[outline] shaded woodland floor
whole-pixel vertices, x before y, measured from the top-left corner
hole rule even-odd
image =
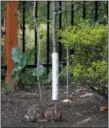
[[[25,122],[23,119],[29,107],[34,104],[39,104],[39,97],[38,90],[29,92],[24,91],[14,92],[3,92],[2,90],[1,99],[1,122],[2,128],[5,127],[9,128],[10,127],[31,127],[29,128],[35,127],[42,128],[47,127],[45,128],[54,127],[58,127],[56,128],[63,127],[67,127],[65,128],[72,127],[108,127],[108,111],[101,112],[100,109],[100,105],[106,103],[107,105],[107,101],[100,95],[89,88],[82,87],[81,87],[74,88],[70,88],[69,95],[69,99],[73,102],[68,106],[67,106],[61,103],[61,105],[60,103],[63,119],[63,121],[59,122],[47,122],[43,123],[37,122],[36,123],[30,122]],[[43,89],[44,101],[47,102],[51,102],[51,89],[45,88]],[[65,87],[61,87],[60,90],[60,97],[59,101],[61,101],[66,98],[66,96]]]

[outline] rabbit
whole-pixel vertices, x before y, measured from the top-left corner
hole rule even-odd
[[[55,105],[49,104],[51,105],[45,104],[43,104],[39,105],[35,104],[33,105],[29,108],[27,114],[23,117],[28,121],[32,122],[41,121],[57,121],[61,119],[61,115],[62,115],[59,110],[58,110],[53,106]]]
[[[43,117],[43,114],[40,108],[37,104],[35,104],[33,105],[29,108],[27,113],[24,117],[27,121],[34,122],[38,121],[39,119]]]
[[[61,120],[61,116],[62,116],[61,112],[57,110],[55,110],[55,107],[48,107],[44,112],[44,117],[46,121],[57,121]]]

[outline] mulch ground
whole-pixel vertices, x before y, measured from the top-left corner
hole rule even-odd
[[[18,128],[26,127],[24,128],[31,127],[29,128],[35,127],[42,128],[47,127],[45,128],[54,127],[58,127],[56,128],[63,127],[67,127],[65,128],[74,127],[108,127],[108,111],[101,112],[100,109],[100,105],[108,102],[100,95],[89,88],[80,87],[75,89],[74,88],[70,88],[69,94],[69,98],[72,102],[69,106],[63,105],[65,104],[60,104],[62,109],[61,110],[63,116],[63,120],[60,122],[47,122],[43,123],[37,122],[25,122],[24,119],[24,115],[26,114],[29,107],[34,104],[39,104],[39,97],[38,90],[29,92],[23,91],[15,92],[6,92],[2,91],[1,98],[1,122],[2,128],[5,127],[9,128],[10,127],[20,127]],[[45,103],[46,102],[50,102],[51,100],[51,89],[44,88],[43,91],[43,95]],[[63,88],[60,88],[60,94],[59,92],[60,97],[59,101],[61,101],[66,98],[66,94],[64,86]]]

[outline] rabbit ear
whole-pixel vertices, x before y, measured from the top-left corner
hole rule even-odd
[[[29,116],[26,115],[23,117],[29,121]]]

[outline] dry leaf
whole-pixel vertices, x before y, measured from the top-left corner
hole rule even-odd
[[[101,105],[100,108],[101,113],[102,112],[108,110],[108,106],[106,105]]]
[[[65,99],[61,101],[64,103],[72,103],[72,101],[68,99]]]

